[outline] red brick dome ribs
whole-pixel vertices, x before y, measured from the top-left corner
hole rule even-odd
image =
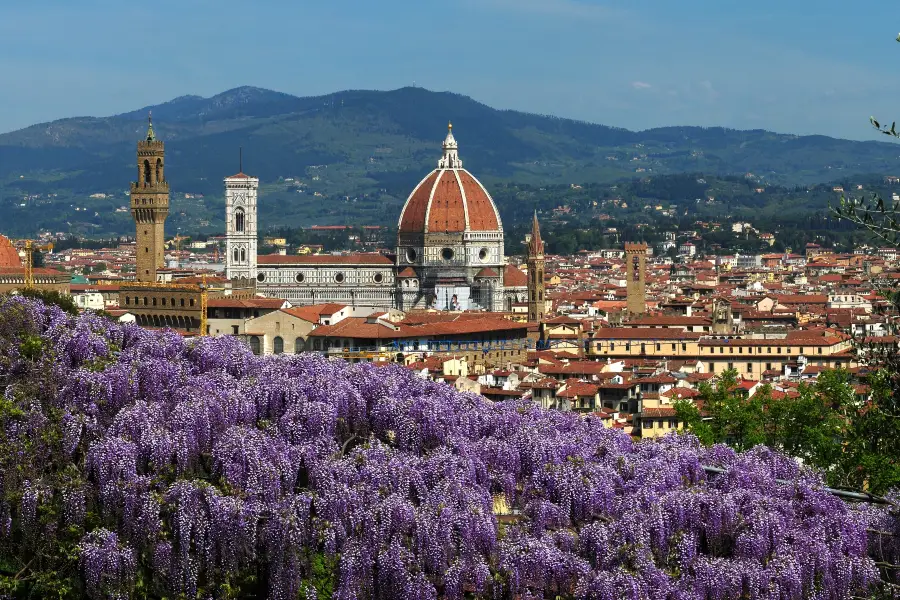
[[[13,246],[9,239],[4,236],[0,235],[0,267],[23,267],[22,262],[17,251]]]
[[[401,233],[456,233],[477,231],[498,232],[502,230],[499,214],[493,200],[478,180],[463,168],[457,152],[457,145],[451,130],[443,144],[444,153],[439,162],[438,168],[423,179],[409,197],[402,211],[398,228]]]

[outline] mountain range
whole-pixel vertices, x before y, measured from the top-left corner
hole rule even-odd
[[[243,148],[243,170],[261,178],[260,218],[277,219],[280,226],[351,222],[394,223],[403,201],[416,182],[435,166],[448,122],[452,120],[464,165],[489,186],[511,182],[533,184],[583,184],[685,172],[715,175],[752,173],[758,180],[769,184],[800,185],[844,179],[858,173],[896,174],[900,149],[896,144],[716,128],[672,127],[635,131],[550,116],[495,109],[462,95],[410,87],[391,91],[350,90],[319,97],[300,97],[253,87],[241,87],[207,98],[188,96],[110,117],[75,117],[36,125],[0,135],[0,219],[18,234],[40,228],[85,233],[127,233],[131,228],[125,191],[135,175],[135,143],[146,134],[148,112],[152,112],[156,135],[167,143],[167,176],[173,189],[171,225],[184,231],[222,229],[222,178],[238,171],[238,148]]]

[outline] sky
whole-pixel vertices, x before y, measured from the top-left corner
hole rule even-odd
[[[549,114],[633,129],[672,125],[720,126],[861,139],[882,139],[867,122],[871,114],[883,121],[900,120],[900,42],[900,4],[893,0],[757,0],[748,3],[731,0],[333,0],[308,1],[158,0],[149,3],[114,0],[1,0],[0,13],[0,133],[64,117],[113,115],[190,94],[210,96],[235,87],[253,85],[301,96],[318,95],[348,89],[394,89],[410,85],[464,94],[494,107]]]

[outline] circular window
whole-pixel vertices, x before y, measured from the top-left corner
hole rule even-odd
[[[452,249],[448,248],[445,248],[441,250],[441,256],[445,261],[449,261],[453,259],[454,255],[454,253]]]
[[[265,281],[266,277],[264,273],[259,273],[257,276],[257,281],[261,282]]]
[[[381,283],[383,280],[383,274],[379,273],[376,273],[374,276],[374,281],[377,283]]]
[[[486,261],[488,258],[489,254],[488,249],[484,248],[482,248],[479,252],[478,256],[481,261]]]
[[[300,283],[304,282],[305,278],[305,275],[302,273],[298,273],[295,277],[296,282]]]
[[[409,262],[413,262],[417,259],[417,254],[415,250],[411,248],[410,248],[406,250],[406,260]]]
[[[335,274],[334,279],[337,283],[342,283],[344,280],[344,274],[339,272]]]

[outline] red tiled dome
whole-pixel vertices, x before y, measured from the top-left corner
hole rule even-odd
[[[481,183],[462,167],[462,161],[458,159],[456,143],[451,131],[444,143],[444,156],[439,162],[439,168],[429,174],[415,188],[404,206],[399,222],[399,232],[404,233],[432,233],[478,231],[498,232],[502,229],[499,214],[493,201]]]
[[[0,267],[21,267],[22,263],[18,253],[8,238],[0,235]]]

